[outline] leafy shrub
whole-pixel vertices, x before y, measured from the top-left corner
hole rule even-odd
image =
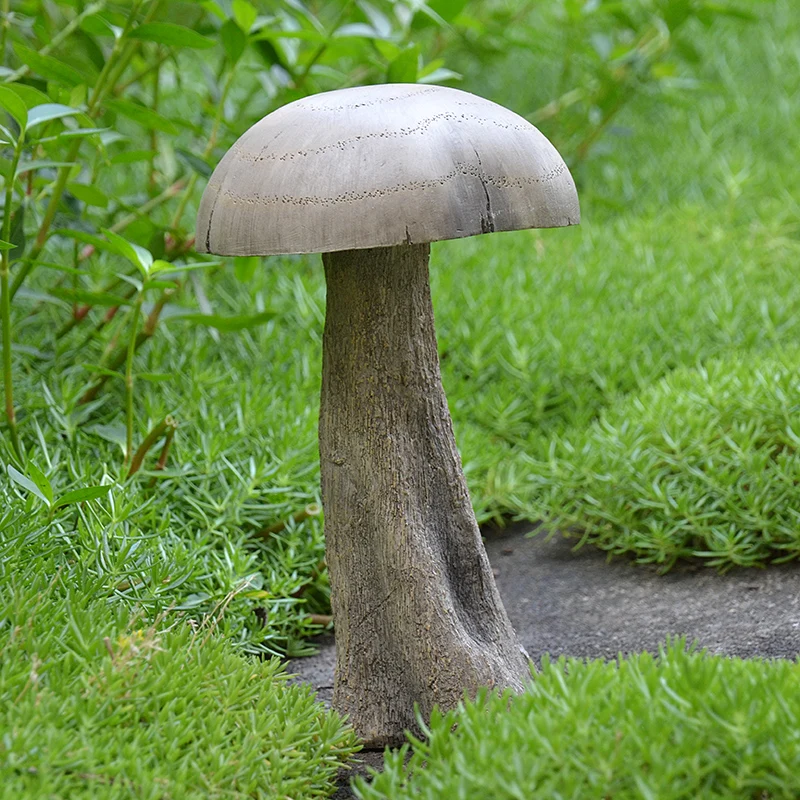
[[[633,0],[623,3],[576,0],[553,0],[543,3],[489,2],[465,4],[455,21],[460,33],[447,54],[469,84],[480,86],[490,97],[502,98],[550,136],[574,170],[604,140],[609,133],[623,136],[631,132],[618,122],[622,112],[644,97],[657,98],[659,104],[683,104],[691,93],[697,102],[714,90],[703,77],[704,57],[702,37],[718,20],[728,18],[751,24],[760,18],[742,3],[716,2],[709,0]],[[508,81],[510,71],[535,75],[536,80]]]
[[[686,650],[679,640],[661,649],[657,659],[646,653],[618,659],[616,663],[569,659],[543,660],[542,669],[526,693],[519,696],[484,694],[449,713],[433,715],[424,741],[414,739],[398,752],[386,754],[384,770],[370,785],[358,779],[355,792],[363,800],[423,800],[489,798],[496,800],[526,800],[531,797],[594,798],[677,800],[681,798],[795,798],[800,789],[800,662],[729,659]],[[402,763],[410,748],[411,756],[406,766]]]
[[[656,563],[667,569],[679,558],[701,558],[720,568],[760,565],[769,560],[787,560],[800,557],[800,354],[795,349],[781,357],[730,357],[695,368],[679,368],[651,387],[611,406],[586,430],[569,432],[555,442],[550,461],[534,463],[536,490],[555,515],[547,525],[580,529],[582,538],[614,553],[634,553],[639,561]]]

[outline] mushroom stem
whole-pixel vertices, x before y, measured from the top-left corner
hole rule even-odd
[[[441,381],[428,277],[429,244],[326,253],[327,309],[324,333],[320,431],[321,474],[327,553],[338,652],[333,707],[347,715],[368,748],[402,743],[405,729],[416,730],[414,703],[427,719],[435,703],[445,710],[454,707],[466,691],[473,695],[481,686],[521,689],[530,675],[528,658],[518,642],[499,597],[471,505]]]

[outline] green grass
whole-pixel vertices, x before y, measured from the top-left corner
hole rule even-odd
[[[359,778],[354,785],[361,800],[424,800],[486,798],[497,800],[526,800],[531,797],[586,798],[740,798],[796,798],[800,790],[800,662],[731,659],[683,649],[685,642],[677,641],[662,647],[657,658],[649,654],[628,656],[611,663],[570,659],[544,660],[541,672],[523,695],[515,696],[486,693],[445,715],[433,715],[424,741],[414,739],[397,753],[386,753],[384,771],[369,785]]]

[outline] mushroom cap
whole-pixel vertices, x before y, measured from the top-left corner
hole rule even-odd
[[[573,225],[579,222],[579,205],[574,181],[556,149],[531,123],[502,106],[460,90],[432,85],[386,84],[338,90],[306,97],[273,111],[245,132],[217,165],[202,198],[197,219],[196,247],[199,251],[227,255],[264,255],[327,252],[454,239],[488,232]]]

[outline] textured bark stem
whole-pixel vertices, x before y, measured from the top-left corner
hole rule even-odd
[[[428,278],[429,245],[402,246],[324,254],[328,295],[324,335],[320,433],[321,472],[327,554],[336,632],[337,663],[333,705],[349,718],[368,747],[402,743],[404,729],[416,729],[414,702],[426,718],[435,704],[447,709],[482,686],[521,688],[530,675],[527,656],[520,647],[497,592],[468,494],[441,380]]]

